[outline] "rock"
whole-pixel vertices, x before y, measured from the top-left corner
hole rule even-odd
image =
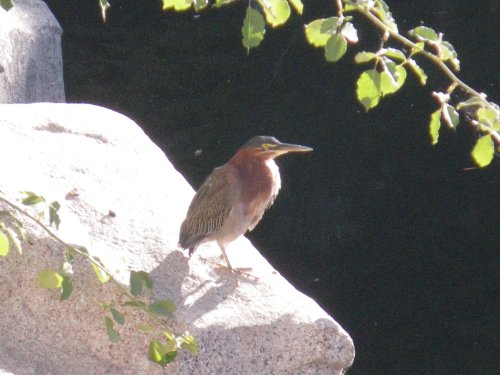
[[[8,12],[0,7],[0,103],[65,102],[61,45],[62,29],[44,2],[37,0],[13,0],[14,6]]]
[[[193,193],[190,186],[136,124],[124,116],[101,107],[77,104],[0,104],[0,195],[19,204],[20,191],[32,191],[45,197],[47,202],[59,201],[62,221],[59,230],[51,229],[66,241],[85,246],[116,274],[117,279],[127,285],[130,269],[148,271],[154,283],[154,297],[175,300],[178,309],[168,324],[178,333],[189,331],[199,340],[200,352],[195,358],[183,350],[167,368],[170,374],[341,374],[354,362],[354,346],[348,334],[310,298],[300,293],[272,268],[246,238],[241,238],[228,247],[228,255],[235,267],[252,267],[251,273],[257,280],[240,276],[238,284],[227,270],[214,266],[222,262],[217,245],[202,245],[190,260],[176,248],[178,230]],[[63,246],[25,219],[28,237],[23,243],[23,255],[12,250],[6,257],[0,257],[0,372],[16,374],[162,374],[166,370],[147,360],[147,349],[151,336],[138,330],[136,325],[150,320],[136,311],[116,305],[126,318],[124,326],[115,325],[124,340],[114,345],[108,340],[104,324],[105,311],[98,303],[120,301],[120,289],[112,283],[101,284],[85,260],[78,256],[74,265],[74,292],[68,300],[60,302],[58,292],[39,288],[35,281],[37,271],[46,268],[59,268],[63,261]],[[37,207],[27,207],[28,212],[35,212]],[[6,206],[0,201],[0,211]]]

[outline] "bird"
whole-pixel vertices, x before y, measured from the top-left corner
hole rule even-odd
[[[281,187],[281,180],[279,170],[274,159],[282,155],[292,152],[306,152],[314,150],[309,147],[295,144],[283,143],[271,136],[257,136],[252,138],[240,147],[227,163],[214,169],[202,184],[195,194],[190,204],[185,218],[181,225],[178,246],[183,249],[189,249],[189,258],[194,252],[198,246],[206,242],[215,241],[218,245],[228,269],[233,273],[235,272],[227,256],[225,249],[227,245],[248,231],[252,231],[262,218],[265,212],[273,203]]]

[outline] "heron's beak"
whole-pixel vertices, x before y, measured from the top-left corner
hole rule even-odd
[[[273,151],[276,151],[280,153],[295,152],[306,152],[313,151],[313,149],[307,146],[285,143],[281,143],[274,148],[273,147]]]

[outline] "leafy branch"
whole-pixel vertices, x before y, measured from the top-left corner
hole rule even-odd
[[[420,26],[408,31],[408,37],[401,34],[385,0],[332,0],[337,10],[336,16],[313,20],[305,25],[305,35],[308,42],[315,47],[324,48],[324,58],[330,62],[337,62],[344,56],[349,46],[358,42],[358,37],[353,15],[360,15],[382,32],[380,45],[376,51],[362,51],[357,53],[354,60],[356,64],[369,64],[370,68],[361,73],[357,81],[356,96],[361,105],[368,111],[376,107],[385,96],[394,94],[402,88],[409,73],[415,75],[422,86],[426,85],[428,76],[416,60],[421,57],[428,60],[441,71],[450,84],[445,92],[434,92],[433,96],[437,101],[438,109],[430,114],[428,126],[431,143],[435,145],[438,141],[440,128],[444,125],[453,130],[463,121],[473,128],[478,137],[471,153],[473,159],[479,167],[485,167],[491,163],[496,152],[500,152],[500,110],[498,105],[488,100],[485,94],[477,91],[458,78],[457,73],[461,67],[457,53],[451,43],[443,39],[443,34],[437,32],[430,27]],[[242,43],[248,52],[263,42],[267,27],[276,28],[286,23],[291,16],[293,9],[298,15],[302,15],[304,6],[301,0],[248,0],[241,31],[242,35]],[[207,8],[210,4],[216,8],[234,3],[235,0],[184,0],[162,0],[164,10],[185,11],[191,8],[198,12]],[[467,97],[463,101],[453,101],[451,95],[459,92]],[[108,0],[100,0],[103,14],[109,6]]]
[[[112,273],[107,269],[97,256],[90,255],[87,249],[81,246],[69,244],[56,235],[50,227],[54,224],[57,230],[61,221],[58,212],[60,205],[57,201],[51,203],[47,206],[49,214],[49,227],[40,220],[44,217],[44,209],[34,215],[0,195],[0,202],[9,209],[0,210],[0,256],[8,256],[11,244],[22,255],[22,242],[25,238],[26,232],[22,223],[18,216],[26,217],[38,226],[60,245],[64,248],[64,261],[59,269],[43,269],[37,273],[37,283],[41,288],[59,290],[61,302],[68,299],[73,291],[73,263],[76,255],[83,257],[88,261],[102,284],[112,281],[121,290],[121,299],[126,301],[118,303],[101,302],[100,306],[109,315],[105,316],[104,321],[107,334],[111,342],[115,343],[121,340],[120,332],[114,328],[114,322],[122,326],[125,322],[125,317],[119,308],[131,308],[139,310],[145,313],[156,321],[155,325],[142,324],[139,329],[150,334],[154,337],[150,342],[148,353],[148,359],[160,365],[164,366],[174,360],[179,349],[186,349],[194,355],[198,352],[198,344],[195,338],[187,332],[181,335],[174,333],[173,329],[166,323],[165,318],[171,317],[177,308],[172,300],[157,300],[153,302],[149,302],[140,296],[145,293],[152,297],[153,291],[153,282],[145,271],[130,271],[130,288],[128,289],[114,278]],[[24,192],[25,196],[21,203],[26,206],[34,206],[45,202],[44,198],[32,192]]]

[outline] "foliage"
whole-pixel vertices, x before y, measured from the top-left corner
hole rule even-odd
[[[338,10],[335,16],[313,20],[305,25],[304,31],[307,40],[312,46],[324,49],[324,58],[330,62],[336,62],[343,58],[349,46],[358,43],[358,37],[355,25],[356,16],[362,16],[381,32],[380,45],[372,51],[360,51],[355,55],[354,63],[366,65],[367,69],[360,74],[356,87],[356,97],[366,111],[376,108],[384,97],[395,94],[403,87],[409,74],[414,75],[422,86],[427,85],[428,77],[418,61],[426,59],[439,69],[450,83],[445,92],[434,92],[438,107],[431,115],[428,125],[431,144],[437,144],[440,130],[443,125],[453,130],[463,122],[469,125],[476,131],[477,139],[471,155],[478,167],[485,167],[491,163],[496,152],[500,152],[500,110],[497,104],[487,100],[486,94],[478,92],[459,79],[456,74],[460,69],[460,62],[456,51],[452,44],[445,40],[442,34],[426,26],[418,26],[408,31],[406,36],[399,32],[397,24],[385,0],[332,0]],[[243,45],[248,51],[259,46],[263,42],[267,27],[274,28],[282,25],[288,21],[292,13],[292,7],[296,14],[302,15],[304,6],[301,0],[249,0],[246,8],[241,31]],[[216,8],[232,4],[238,0],[185,0],[162,0],[164,10],[186,11],[190,9],[201,11],[211,5]],[[460,101],[453,101],[451,95],[459,92],[465,94],[466,98]],[[109,4],[107,0],[99,0],[104,15]]]
[[[7,11],[13,7],[13,5],[12,0],[0,0],[0,7],[6,10]]]
[[[152,337],[147,355],[150,360],[160,365],[164,366],[172,361],[176,356],[179,350],[184,349],[196,356],[198,349],[198,344],[195,338],[187,332],[181,335],[175,333],[168,325],[165,319],[170,318],[176,310],[176,304],[170,300],[161,300],[151,301],[153,290],[153,282],[145,271],[130,271],[130,289],[126,288],[115,279],[112,274],[104,265],[97,256],[91,256],[85,247],[69,244],[61,239],[47,226],[42,222],[45,212],[49,211],[49,227],[54,226],[57,230],[61,222],[59,214],[60,204],[56,201],[47,205],[43,197],[27,190],[20,202],[25,206],[30,206],[38,208],[43,204],[43,209],[39,209],[33,214],[4,198],[0,196],[0,201],[6,208],[0,210],[0,256],[7,256],[12,246],[20,254],[22,254],[22,243],[26,235],[24,227],[20,217],[28,218],[35,223],[54,239],[64,250],[63,262],[58,269],[50,268],[41,270],[37,273],[36,280],[38,286],[45,289],[50,289],[59,293],[59,299],[63,301],[69,299],[74,289],[73,278],[73,264],[76,257],[81,256],[89,262],[99,281],[103,284],[112,281],[123,291],[119,302],[101,302],[100,305],[104,312],[104,326],[111,342],[116,343],[122,340],[119,330],[115,328],[115,323],[120,326],[125,324],[125,316],[122,309],[135,309],[143,312],[156,321],[155,325],[140,325],[140,330],[147,333]]]

